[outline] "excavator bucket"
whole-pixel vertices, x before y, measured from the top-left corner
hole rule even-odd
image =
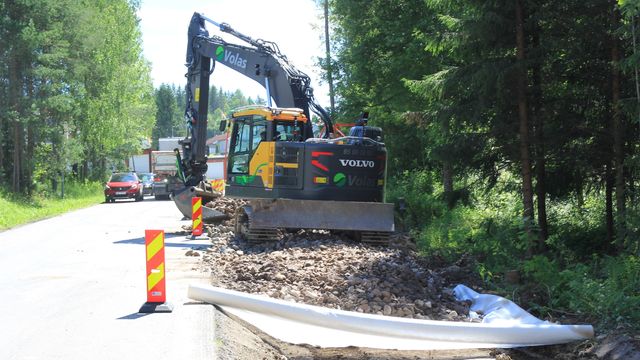
[[[180,191],[174,192],[172,198],[177,207],[185,217],[191,219],[192,215],[192,198],[198,196],[202,198],[202,216],[204,222],[211,222],[215,220],[227,218],[227,215],[214,209],[203,206],[208,202],[220,195],[210,191],[204,190],[198,187],[189,186]]]

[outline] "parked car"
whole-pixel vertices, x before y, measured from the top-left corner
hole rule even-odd
[[[105,202],[115,202],[116,199],[135,199],[135,201],[141,201],[144,199],[142,182],[135,173],[113,173],[105,186],[104,195],[105,193]]]
[[[143,186],[143,194],[146,195],[153,195],[153,185],[155,174],[153,173],[139,173],[138,176],[142,182]]]

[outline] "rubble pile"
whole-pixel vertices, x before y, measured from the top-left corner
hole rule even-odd
[[[468,305],[455,301],[450,289],[458,283],[448,283],[448,273],[459,274],[468,270],[460,267],[454,269],[430,270],[427,262],[413,251],[407,236],[395,236],[390,247],[374,247],[323,231],[299,231],[295,233],[284,233],[279,241],[265,244],[253,244],[235,237],[232,219],[221,224],[209,226],[207,230],[214,245],[205,251],[204,260],[211,269],[213,285],[244,292],[260,294],[275,298],[332,308],[367,313],[421,319],[468,321]]]
[[[233,218],[235,214],[236,209],[246,204],[246,201],[239,199],[233,199],[222,196],[217,198],[205,204],[204,206],[217,210],[223,213],[229,217],[229,218]]]

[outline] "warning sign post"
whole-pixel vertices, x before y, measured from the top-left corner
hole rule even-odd
[[[146,266],[147,301],[142,306],[138,312],[142,313],[167,312],[172,312],[173,308],[171,304],[166,302],[165,262],[164,241],[165,236],[163,230],[145,230]]]

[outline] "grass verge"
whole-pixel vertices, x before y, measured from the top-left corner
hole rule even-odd
[[[5,230],[23,224],[64,213],[73,210],[89,206],[100,203],[105,200],[102,190],[102,185],[98,183],[68,183],[65,188],[65,197],[36,195],[29,197],[22,195],[9,195],[0,191],[0,231]]]

